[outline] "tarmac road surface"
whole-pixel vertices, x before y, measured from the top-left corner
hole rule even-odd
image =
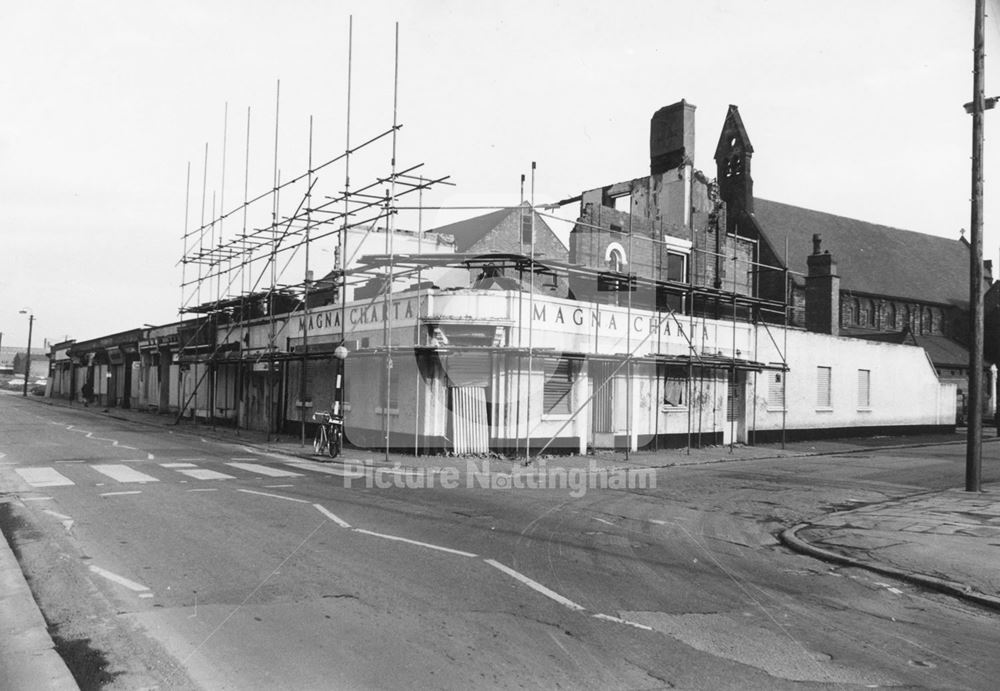
[[[658,469],[653,489],[512,489],[512,479],[470,480],[462,468],[452,488],[440,469],[365,471],[310,461],[236,441],[182,433],[2,395],[0,403],[0,518],[67,662],[79,677],[106,689],[142,687],[228,689],[555,687],[586,688],[829,688],[883,686],[992,689],[1000,670],[1000,621],[996,613],[857,569],[835,566],[787,551],[774,537],[782,528],[840,506],[901,496],[927,484],[946,486],[960,461],[945,447],[859,455],[760,459]]]

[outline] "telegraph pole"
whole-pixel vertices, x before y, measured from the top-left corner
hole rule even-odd
[[[983,216],[983,148],[984,112],[986,108],[984,93],[984,34],[985,0],[976,0],[974,26],[974,82],[971,112],[973,119],[971,222],[970,243],[970,308],[971,332],[969,375],[969,412],[968,417],[965,491],[981,492],[982,438],[982,390],[984,337],[983,314],[983,247],[982,238]]]

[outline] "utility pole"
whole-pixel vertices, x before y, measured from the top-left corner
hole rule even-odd
[[[29,329],[27,351],[27,355],[25,367],[23,390],[23,397],[27,397],[30,374],[31,362],[31,346],[34,315],[29,313]]]
[[[973,120],[971,221],[970,244],[970,312],[971,328],[969,374],[969,411],[968,416],[965,490],[971,492],[981,492],[982,438],[982,390],[984,337],[983,314],[983,249],[982,238],[983,216],[983,148],[984,112],[986,108],[984,93],[984,34],[985,0],[976,0],[974,26],[974,78],[973,97],[971,112]]]

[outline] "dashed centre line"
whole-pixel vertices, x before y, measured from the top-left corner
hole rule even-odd
[[[95,565],[90,565],[89,570],[94,573],[103,577],[136,593],[149,593],[150,589],[146,586],[104,569]]]
[[[310,503],[308,501],[271,493],[245,489],[237,489],[238,492],[263,496],[299,503]]]
[[[492,559],[484,559],[485,562],[517,580],[543,595],[568,608],[577,611],[584,611],[584,607],[553,591],[540,583],[501,563]]]
[[[352,528],[355,532],[390,540],[402,542],[435,550],[475,559],[478,555],[472,553],[410,539],[366,530],[359,528]]]

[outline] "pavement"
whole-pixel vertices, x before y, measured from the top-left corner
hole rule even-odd
[[[991,484],[978,494],[955,489],[922,493],[827,514],[784,530],[779,538],[790,549],[827,561],[861,568],[939,591],[1000,612],[1000,484]],[[0,541],[0,668],[0,688],[76,689],[75,683],[58,653],[7,541]],[[885,437],[795,442],[783,445],[729,446],[631,453],[611,452],[582,456],[548,455],[533,459],[529,465],[592,471],[670,467],[758,458],[800,457],[965,442],[964,433],[910,437]],[[308,439],[304,443],[301,434],[275,435],[211,425],[143,411],[81,406],[67,401],[30,397],[39,404],[85,410],[94,414],[247,445],[263,450],[318,460]],[[334,463],[358,463],[375,468],[384,467],[418,469],[466,468],[467,458],[444,455],[423,456],[348,448]],[[479,472],[510,473],[526,466],[525,461],[492,454],[479,459]],[[988,437],[984,442],[1000,442],[1000,438]]]

